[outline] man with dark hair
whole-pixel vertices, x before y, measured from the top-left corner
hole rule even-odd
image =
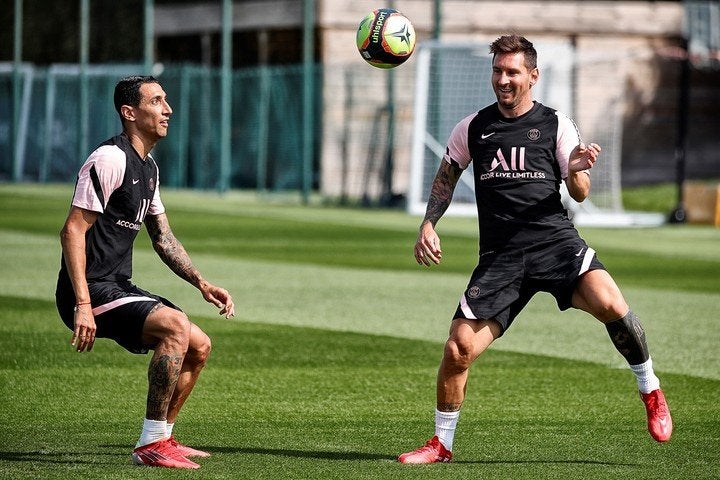
[[[133,243],[144,223],[156,252],[175,274],[199,289],[205,300],[215,305],[226,318],[234,316],[234,304],[228,291],[205,281],[171,230],[159,192],[157,165],[150,153],[157,142],[166,136],[172,111],[162,87],[155,78],[148,76],[124,77],[115,87],[114,102],[122,123],[122,133],[102,143],[88,158],[79,171],[70,211],[61,232],[62,257],[56,292],[56,303],[61,318],[72,332],[71,344],[80,352],[92,350],[96,338],[110,338],[129,351],[139,354],[154,350],[148,370],[148,390],[146,411],[142,432],[132,455],[135,464],[175,468],[200,468],[187,456],[207,457],[209,453],[181,445],[172,434],[175,419],[194,386],[211,350],[210,338],[169,300],[145,291],[131,283]]]
[[[491,81],[497,102],[461,120],[450,134],[445,154],[432,185],[425,216],[413,251],[418,264],[428,266],[441,263],[442,252],[435,226],[448,207],[459,177],[472,161],[480,231],[479,261],[455,312],[437,376],[437,402],[435,414],[435,436],[419,449],[398,456],[401,463],[430,463],[451,461],[455,430],[464,398],[469,368],[494,340],[503,335],[534,294],[540,291],[552,293],[561,311],[573,307],[588,312],[604,324],[614,345],[627,361],[636,377],[641,399],[645,403],[649,433],[658,442],[669,441],[672,431],[672,420],[649,354],[643,329],[637,317],[629,307],[614,280],[574,227],[561,203],[560,187],[563,180],[572,198],[580,203],[589,196],[591,170],[601,150],[596,143],[584,144],[573,121],[566,116],[533,100],[531,90],[538,80],[537,54],[531,42],[517,34],[496,39],[489,48],[493,56]]]

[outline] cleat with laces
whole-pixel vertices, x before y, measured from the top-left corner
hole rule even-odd
[[[659,442],[665,442],[669,440],[671,436],[673,428],[672,419],[663,393],[661,389],[657,389],[647,394],[640,392],[640,396],[646,408],[647,416],[648,431],[655,440]]]
[[[398,458],[398,462],[406,464],[420,464],[437,463],[450,462],[452,458],[452,453],[441,444],[437,436],[435,436],[427,442],[424,446],[414,451],[401,454]]]
[[[184,457],[177,448],[172,445],[169,439],[163,439],[134,449],[132,456],[132,460],[134,464],[158,467],[173,468],[195,469],[200,468],[200,465]]]
[[[187,457],[193,457],[206,458],[212,455],[208,452],[207,452],[190,447],[180,443],[173,435],[169,439],[170,444],[174,447],[180,452],[182,456]]]

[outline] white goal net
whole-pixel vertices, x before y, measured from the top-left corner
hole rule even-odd
[[[582,65],[578,64],[572,44],[568,41],[534,42],[538,55],[538,65],[541,75],[533,95],[535,99],[568,115],[576,121],[584,140],[599,143],[603,149],[602,158],[591,171],[593,185],[590,199],[578,205],[563,191],[563,200],[576,224],[605,226],[652,225],[662,223],[662,216],[630,214],[622,209],[620,166],[622,139],[622,85],[617,85],[618,68],[607,59],[584,59]],[[487,43],[460,43],[426,42],[418,45],[412,153],[407,209],[412,214],[424,214],[432,182],[443,154],[448,136],[457,122],[466,116],[496,101],[490,82],[491,68],[491,57]],[[462,175],[447,215],[476,215],[472,166]],[[607,77],[607,82],[597,76]]]

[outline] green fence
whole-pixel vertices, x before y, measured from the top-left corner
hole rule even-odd
[[[80,166],[94,146],[120,131],[120,123],[112,103],[113,88],[120,77],[144,71],[141,65],[111,65],[91,66],[87,68],[88,120],[86,127],[82,126],[80,108],[81,75],[78,65],[55,65],[43,68],[25,64],[19,69],[20,90],[17,128],[13,129],[13,70],[6,64],[0,71],[0,181],[73,182]],[[302,99],[303,65],[275,67],[258,67],[235,70],[232,75],[231,168],[226,183],[230,188],[275,191],[298,190],[302,187],[303,161]],[[167,186],[206,189],[214,189],[220,186],[221,69],[186,65],[166,66],[157,76],[167,93],[174,112],[167,138],[158,143],[153,153],[160,167],[162,183]],[[313,137],[315,157],[312,163],[313,188],[317,187],[320,136],[323,127],[319,100],[315,103]],[[320,67],[316,65],[314,74],[315,98],[320,100],[321,84]]]

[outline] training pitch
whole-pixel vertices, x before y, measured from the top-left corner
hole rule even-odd
[[[131,466],[130,453],[140,432],[144,412],[148,357],[129,354],[109,340],[98,340],[92,353],[77,354],[70,345],[70,331],[61,323],[54,306],[54,287],[60,260],[59,231],[67,213],[73,186],[0,185],[0,372],[0,479],[130,479],[179,478],[216,479],[451,478],[526,479],[707,479],[720,477],[720,374],[718,311],[720,303],[720,230],[711,227],[672,226],[650,229],[590,229],[580,231],[613,275],[645,327],[653,359],[673,415],[676,431],[668,444],[656,444],[645,430],[645,413],[632,376],[599,323],[580,311],[558,312],[550,295],[538,294],[509,331],[480,358],[471,371],[467,397],[456,434],[453,464],[408,466],[395,462],[397,454],[416,448],[432,435],[436,371],[452,312],[477,258],[477,225],[472,218],[445,218],[439,223],[444,265],[431,268],[418,267],[411,253],[420,219],[401,212],[297,205],[272,196],[163,191],[171,226],[207,279],[232,291],[237,317],[227,321],[191,287],[173,275],[152,251],[145,231],[140,234],[134,256],[135,283],[178,303],[213,339],[213,353],[174,429],[180,441],[213,453],[196,472]]]

